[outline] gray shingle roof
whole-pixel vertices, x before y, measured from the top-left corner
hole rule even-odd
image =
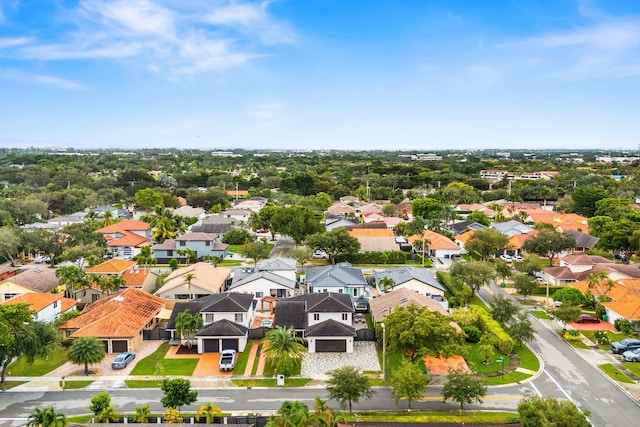
[[[248,328],[242,325],[233,322],[227,319],[222,319],[211,324],[206,327],[197,333],[196,336],[202,337],[205,336],[232,336],[236,337],[245,336],[247,332]]]
[[[204,301],[200,312],[245,312],[249,310],[251,306],[254,296],[249,294],[230,292],[220,294],[213,294],[197,300],[195,301]]]
[[[517,234],[525,234],[533,231],[533,227],[523,224],[515,220],[511,220],[506,222],[492,224],[491,227],[506,235],[510,237]]]
[[[360,269],[354,268],[348,263],[341,263],[336,265],[311,268],[308,269],[306,275],[306,280],[309,285],[315,287],[321,287],[325,286],[329,287],[344,286],[363,286],[367,285],[364,275]]]
[[[292,301],[289,299],[276,302],[274,317],[274,326],[281,326],[287,328],[292,327],[297,330],[302,330],[306,328],[307,320],[305,309],[306,303],[303,301]]]
[[[568,235],[573,236],[576,242],[576,247],[581,248],[583,247],[592,249],[599,240],[599,238],[591,235],[580,232],[576,230],[569,230],[565,233]]]
[[[296,283],[294,280],[291,280],[276,274],[269,271],[260,271],[243,277],[239,277],[239,281],[234,279],[229,289],[234,289],[255,281],[259,279],[263,278],[272,282],[291,289],[295,289]]]
[[[394,269],[386,270],[373,274],[377,284],[383,277],[388,277],[394,281],[396,286],[414,279],[440,290],[444,291],[444,289],[436,279],[431,274],[428,270],[408,266]]]
[[[304,301],[306,305],[306,309],[308,313],[319,312],[333,312],[338,313],[351,312],[355,312],[352,299],[350,295],[346,294],[333,293],[327,292],[329,293],[309,293],[289,298],[287,301]]]
[[[297,267],[297,261],[292,258],[276,257],[278,258],[270,258],[262,261],[258,267],[258,270],[265,271],[296,271]]]
[[[168,330],[176,330],[176,319],[178,314],[186,310],[191,314],[199,313],[202,305],[202,299],[194,301],[182,301],[176,302],[173,309],[166,328]]]
[[[333,319],[329,319],[327,320],[309,327],[306,331],[305,335],[308,337],[325,337],[329,336],[336,337],[342,337],[346,336],[355,337],[356,333],[354,328]]]

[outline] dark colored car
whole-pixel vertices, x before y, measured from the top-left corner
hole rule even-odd
[[[583,314],[575,321],[578,323],[600,323],[600,319],[597,318],[587,314]]]
[[[627,338],[617,342],[611,343],[611,349],[614,354],[622,354],[626,351],[635,349],[640,348],[640,340],[632,338]]]
[[[125,352],[118,354],[114,360],[111,365],[113,370],[114,369],[122,369],[126,367],[135,357],[135,353],[131,352]]]

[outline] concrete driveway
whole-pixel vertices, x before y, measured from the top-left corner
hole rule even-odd
[[[354,343],[354,353],[339,353],[335,352],[319,353],[308,353],[304,355],[302,363],[301,374],[302,377],[310,377],[316,379],[325,379],[328,377],[326,373],[334,369],[345,366],[354,366],[363,371],[381,371],[381,367],[377,355],[375,344],[373,341],[358,341]]]

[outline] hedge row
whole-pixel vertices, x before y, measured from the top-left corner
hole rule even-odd
[[[407,260],[407,256],[404,252],[396,251],[388,251],[386,252],[366,252],[342,256],[337,257],[336,261],[339,262],[347,261],[353,264],[405,264]]]
[[[444,287],[446,291],[445,296],[447,299],[451,308],[464,306],[468,300],[471,294],[471,290],[466,286],[457,284],[453,281],[449,273],[441,271],[436,271],[436,280]]]
[[[514,344],[513,339],[506,333],[498,322],[491,317],[491,315],[481,308],[477,306],[472,306],[470,309],[478,315],[478,326],[483,333],[489,333],[495,336],[498,341],[496,346],[501,353],[507,355],[511,354]]]
[[[530,295],[534,295],[545,296],[547,291],[547,289],[546,285],[542,284],[541,285],[533,291]],[[562,289],[566,286],[549,286],[549,296],[552,296],[555,291],[561,289]]]

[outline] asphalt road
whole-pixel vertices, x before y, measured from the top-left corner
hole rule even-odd
[[[290,250],[295,247],[295,241],[289,237],[285,236],[277,236],[274,247],[271,252],[270,257],[287,257]]]
[[[524,384],[527,392],[544,396],[551,396],[561,399],[567,399],[573,402],[579,407],[591,411],[590,420],[594,426],[631,426],[640,424],[640,406],[623,391],[614,384],[599,370],[586,361],[558,336],[558,334],[548,328],[537,318],[530,316],[536,332],[535,340],[528,344],[540,356],[544,365],[543,371],[534,379]],[[493,296],[485,289],[481,289],[479,295],[488,302]],[[493,283],[490,289],[494,293],[503,291]]]

